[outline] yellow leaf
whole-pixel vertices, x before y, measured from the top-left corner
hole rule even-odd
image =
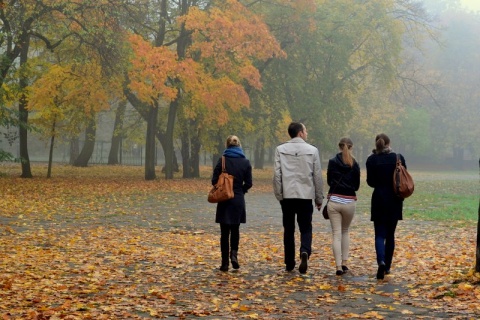
[[[363,314],[363,315],[368,317],[372,317],[378,319],[384,319],[384,317],[377,312],[375,311],[370,311]]]
[[[249,311],[251,308],[249,306],[243,305],[238,309],[241,311]]]
[[[333,287],[331,285],[327,284],[322,284],[324,285],[320,285],[319,288],[319,289],[324,290],[329,290]]]
[[[469,291],[473,289],[475,287],[470,284],[466,283],[462,283],[457,287],[462,290]]]

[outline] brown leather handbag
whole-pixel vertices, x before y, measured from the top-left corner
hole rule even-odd
[[[401,162],[400,156],[401,155],[397,154],[396,168],[395,169],[393,179],[393,185],[395,194],[399,197],[404,199],[412,195],[414,191],[414,183],[413,179],[405,167],[404,167]]]
[[[212,203],[216,203],[228,200],[234,198],[234,194],[233,187],[234,176],[227,173],[225,166],[225,158],[226,157],[222,156],[222,172],[219,177],[217,182],[208,193],[208,202]]]

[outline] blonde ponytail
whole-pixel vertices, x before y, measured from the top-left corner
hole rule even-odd
[[[339,143],[338,145],[342,153],[342,159],[343,163],[351,167],[353,167],[355,160],[351,152],[352,146],[353,148],[353,143],[351,139],[349,138],[342,138]]]

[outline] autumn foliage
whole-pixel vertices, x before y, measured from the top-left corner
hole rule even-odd
[[[130,42],[134,52],[129,77],[131,81],[130,87],[144,102],[151,102],[160,99],[173,100],[181,88],[189,102],[184,111],[188,118],[197,118],[201,116],[208,123],[226,124],[230,120],[229,113],[238,111],[242,108],[248,107],[250,103],[247,87],[261,89],[260,73],[254,65],[256,61],[262,61],[276,57],[280,58],[285,56],[278,43],[269,31],[264,21],[249,11],[237,1],[228,1],[207,11],[192,6],[187,15],[179,17],[178,22],[185,25],[186,30],[191,33],[191,43],[188,48],[186,57],[180,59],[173,50],[165,46],[158,47],[137,36],[130,36]]]

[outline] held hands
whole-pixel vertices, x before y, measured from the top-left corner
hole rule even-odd
[[[320,210],[322,206],[322,202],[318,203],[315,203],[315,205],[318,211],[320,211]]]

